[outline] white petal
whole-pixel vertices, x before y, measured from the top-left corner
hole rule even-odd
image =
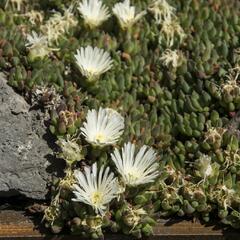
[[[87,48],[82,48],[78,49],[76,54],[74,56],[77,64],[82,75],[90,79],[98,78],[99,76],[109,70],[112,66],[112,61],[110,56],[108,52],[106,52],[102,49],[97,48],[97,47],[93,48],[90,46],[85,47]]]
[[[74,191],[73,192],[76,197],[71,200],[78,202],[82,202],[91,206],[92,206],[96,213],[97,214],[101,214],[103,215],[107,208],[107,206],[112,200],[112,199],[116,198],[119,191],[117,183],[117,179],[115,178],[113,173],[111,173],[109,168],[104,169],[103,165],[98,172],[97,168],[97,164],[95,162],[91,168],[85,168],[83,172],[75,171],[75,176],[78,184],[74,184],[73,187]]]
[[[128,142],[122,149],[122,156],[119,151],[120,150],[115,149],[114,153],[110,155],[112,159],[115,164],[118,171],[122,177],[125,184],[134,186],[151,182],[153,182],[159,174],[158,170],[159,166],[156,160],[156,154],[153,149],[146,146],[142,146],[135,157],[135,145]]]
[[[82,134],[89,143],[100,146],[112,144],[118,141],[123,132],[124,128],[124,119],[120,114],[113,110],[109,111],[109,109],[106,109],[100,108],[98,112],[95,110],[89,110],[87,114],[86,120],[87,121],[83,123],[83,127],[81,129]]]

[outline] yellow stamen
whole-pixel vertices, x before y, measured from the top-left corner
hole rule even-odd
[[[102,193],[98,192],[95,192],[92,196],[92,202],[94,205],[98,205],[101,204],[103,196]]]
[[[104,134],[100,133],[99,132],[96,136],[96,138],[95,138],[97,142],[104,143],[106,139],[106,136]]]

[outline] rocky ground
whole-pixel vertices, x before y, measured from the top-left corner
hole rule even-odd
[[[16,93],[12,88],[8,86],[5,78],[1,74],[0,81],[0,148],[0,197],[6,197],[15,196],[20,194],[26,197],[37,199],[45,199],[48,192],[48,186],[52,173],[56,173],[58,168],[57,165],[62,164],[60,160],[56,163],[53,158],[53,150],[51,144],[51,137],[47,132],[43,119],[43,114],[40,110],[34,109],[36,110],[31,109],[29,104],[25,101],[23,97]]]

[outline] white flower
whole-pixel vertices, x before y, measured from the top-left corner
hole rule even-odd
[[[104,214],[107,209],[108,204],[110,203],[112,199],[117,198],[118,189],[118,185],[117,178],[115,178],[113,173],[109,173],[111,172],[108,166],[105,170],[103,165],[98,172],[97,168],[97,164],[95,162],[91,168],[86,167],[84,173],[80,171],[75,171],[74,175],[75,175],[78,184],[74,184],[73,186],[75,197],[72,201],[82,202],[86,204],[92,206],[96,213],[97,214],[105,215]]]
[[[94,28],[99,26],[110,17],[109,11],[108,10],[101,0],[83,0],[79,5],[78,9],[83,18],[85,22],[90,28]]]
[[[158,170],[159,166],[155,159],[157,159],[155,151],[153,149],[146,146],[142,146],[138,153],[135,153],[135,145],[129,142],[122,147],[122,153],[120,154],[119,150],[115,149],[113,154],[111,154],[111,157],[117,167],[117,171],[121,174],[123,181],[126,185],[135,186],[139,185],[153,182],[155,178],[160,174]]]
[[[163,36],[165,36],[167,46],[169,47],[173,46],[175,38],[177,37],[181,43],[185,37],[185,34],[182,28],[179,23],[176,19],[167,19],[163,21],[162,26],[160,33],[159,42],[161,43],[163,40],[164,39]]]
[[[27,42],[25,45],[29,50],[30,51],[30,55],[32,59],[37,58],[37,57],[42,58],[48,55],[54,49],[50,49],[48,46],[48,44],[47,37],[42,35],[38,35],[36,32],[32,31],[32,34],[27,34]]]
[[[168,49],[167,50],[166,49],[160,58],[160,62],[161,60],[163,64],[164,65],[168,67],[173,66],[171,67],[176,68],[180,66],[181,66],[181,65],[183,61],[184,57],[182,52],[178,50],[174,50]]]
[[[107,108],[106,109],[100,108],[98,112],[95,110],[89,110],[87,114],[86,120],[83,124],[84,127],[81,128],[82,133],[87,141],[92,144],[95,145],[101,146],[113,144],[117,142],[122,134],[124,130],[124,119],[119,113],[114,110]]]
[[[168,4],[166,0],[156,0],[149,6],[148,10],[153,13],[155,19],[157,24],[161,24],[163,22],[161,21],[169,20],[174,16],[175,8]]]
[[[90,82],[91,81],[96,80],[100,75],[109,70],[112,66],[112,61],[109,53],[104,51],[103,49],[100,49],[96,47],[87,46],[86,48],[81,47],[81,48],[77,50],[77,54],[75,54],[75,56],[76,62],[83,76],[86,76]]]
[[[136,15],[134,6],[130,6],[130,1],[128,0],[124,0],[124,2],[115,4],[112,10],[114,14],[117,18],[123,30],[129,27],[130,27],[136,22],[144,15],[146,14],[146,11],[143,11]]]

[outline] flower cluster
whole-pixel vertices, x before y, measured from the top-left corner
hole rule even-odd
[[[99,109],[89,109],[84,120],[76,112],[66,109],[59,111],[58,131],[61,135],[57,142],[61,150],[58,156],[66,161],[65,177],[59,183],[59,192],[63,189],[71,191],[71,198],[73,206],[86,208],[90,216],[86,216],[85,220],[91,217],[97,222],[93,224],[95,230],[99,229],[98,216],[102,221],[111,211],[112,203],[123,205],[122,219],[125,225],[131,228],[130,232],[135,230],[135,228],[148,213],[142,205],[135,206],[128,203],[128,193],[139,189],[145,193],[146,187],[153,185],[160,174],[157,153],[152,147],[145,145],[138,145],[129,140],[121,146],[123,140],[122,136],[125,129],[125,119],[119,112],[113,109],[100,107]],[[132,32],[132,27],[150,11],[154,16],[157,23],[162,25],[162,33],[170,47],[174,44],[174,36],[179,35],[182,39],[182,33],[175,23],[174,10],[166,1],[156,1],[146,9],[140,11],[127,0],[113,4],[112,12],[122,30]],[[26,46],[34,57],[43,58],[56,50],[49,46],[59,45],[60,40],[78,23],[75,18],[72,5],[61,13],[56,11],[40,28],[44,35],[39,35],[34,32],[28,36]],[[75,63],[83,78],[87,80],[86,86],[94,86],[97,80],[105,73],[114,67],[115,63],[111,56],[115,54],[100,48],[87,44],[79,48],[74,55]],[[77,6],[78,13],[84,22],[84,30],[92,31],[101,25],[111,17],[111,13],[107,6],[100,0],[81,0]],[[159,60],[167,67],[177,68],[181,64],[182,58],[181,52],[167,49]],[[136,198],[136,202],[144,202],[145,196],[140,196],[140,200]],[[32,14],[32,23],[40,16]],[[101,154],[107,155],[106,160],[101,160]],[[149,232],[149,225],[143,230]],[[81,225],[88,226],[87,222]],[[68,136],[72,134],[72,139]]]
[[[101,0],[83,0],[79,5],[78,9],[86,25],[87,25],[91,28],[95,28],[99,26],[110,17],[110,13],[108,9],[103,3]],[[135,8],[134,6],[130,6],[130,0],[124,0],[124,2],[115,4],[112,10],[114,15],[116,16],[119,22],[122,29],[125,29],[130,27],[136,22],[144,15],[146,14],[146,11],[143,11],[137,14],[136,13]]]
[[[170,5],[169,4],[166,0],[155,0],[148,8],[149,12],[151,12],[154,16],[156,23],[160,25],[161,27],[161,33],[159,38],[159,42],[161,45],[164,41],[167,46],[168,47],[172,47],[174,43],[174,39],[176,35],[179,39],[181,43],[182,42],[185,36],[185,34],[182,28],[179,23],[176,15],[175,14],[176,9]]]
[[[107,167],[107,169],[103,164],[99,169],[96,161],[91,167],[85,167],[84,171],[76,170],[74,174],[77,183],[72,186],[74,195],[73,201],[83,203],[91,206],[96,214],[105,215],[112,200],[118,200],[120,195],[122,195],[127,187],[133,187],[153,183],[159,175],[159,165],[157,162],[157,154],[153,149],[145,145],[137,151],[135,144],[129,142],[124,144],[121,154],[117,147],[111,155],[112,162],[115,166],[118,177]],[[94,149],[102,149],[107,146],[116,145],[124,131],[124,119],[117,111],[110,108],[101,108],[100,106],[99,110],[92,109],[87,112],[86,121],[82,123],[81,134],[87,143],[91,145]],[[109,53],[100,48],[89,46],[79,48],[75,56],[76,63],[81,73],[90,82],[94,82],[104,73],[112,68],[113,62]],[[110,17],[109,9],[99,0],[84,0],[78,5],[78,10],[86,25],[92,29],[99,26]],[[56,42],[61,34],[68,31],[69,28],[75,24],[71,10],[67,10],[63,16],[59,13],[55,13],[44,26],[47,33],[47,41],[45,36],[44,38],[45,44]],[[130,5],[130,0],[124,0],[123,2],[114,4],[112,11],[118,20],[121,27],[124,30],[130,27],[140,19],[147,11],[143,11],[137,14],[135,7]],[[62,152],[59,156],[65,159],[71,169],[72,163],[83,159],[82,150],[75,141],[61,139],[58,142]],[[138,216],[138,223],[140,218]]]
[[[98,214],[104,215],[107,209],[108,204],[115,198],[123,192],[120,185],[120,182],[127,186],[135,187],[139,185],[143,185],[148,183],[152,183],[158,177],[159,173],[156,153],[153,149],[143,145],[136,154],[136,145],[129,142],[122,148],[121,155],[118,149],[115,149],[111,156],[112,160],[116,167],[117,171],[120,175],[120,181],[111,173],[108,167],[105,171],[103,165],[98,172],[96,163],[94,163],[91,168],[85,168],[84,173],[76,170],[75,175],[77,182],[73,187],[75,196],[74,201],[78,201],[92,206],[96,213]],[[88,142],[94,146],[101,146],[112,145],[118,141],[123,132],[124,126],[124,119],[119,113],[112,109],[106,108],[107,109],[100,108],[99,111],[93,110],[89,110],[87,116],[86,121],[81,129],[82,134]],[[70,148],[67,152],[66,149],[68,142],[63,142],[63,153],[72,159],[76,156],[79,158],[77,153],[73,155],[75,145],[70,144]]]
[[[58,43],[58,40],[63,34],[68,33],[69,29],[77,25],[77,21],[76,21],[72,12],[72,6],[65,10],[63,15],[57,11],[44,25],[41,25],[41,31],[45,34],[38,34],[34,31],[30,34],[27,35],[27,42],[25,45],[30,51],[30,59],[41,58],[41,59],[49,55],[53,51],[57,51],[57,48],[50,48],[54,43]],[[42,21],[42,17],[41,13],[37,12],[30,12],[24,15],[35,25],[35,21]]]

